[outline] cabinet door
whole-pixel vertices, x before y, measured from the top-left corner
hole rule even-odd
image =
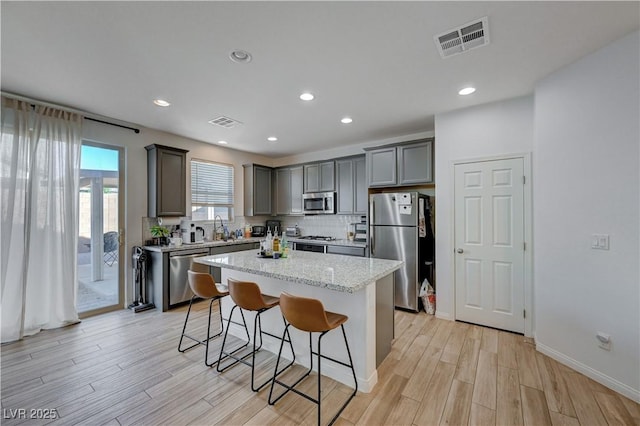
[[[337,214],[351,214],[354,210],[354,165],[352,159],[340,160],[336,161],[337,200]]]
[[[429,183],[433,181],[432,172],[432,142],[428,141],[407,145],[398,146],[399,180],[399,185],[407,185],[425,183]]]
[[[367,162],[368,187],[397,185],[396,170],[396,147],[389,147],[366,152]]]
[[[367,214],[368,206],[368,193],[366,179],[366,163],[365,158],[363,155],[362,157],[353,159],[354,173],[354,214]]]
[[[290,170],[290,194],[291,192],[290,201],[291,204],[290,209],[291,214],[303,214],[303,200],[302,196],[303,192],[303,169],[302,165],[297,167],[292,167]]]
[[[254,215],[272,215],[272,170],[268,168],[254,166]]]
[[[319,189],[322,192],[328,192],[335,191],[336,187],[335,183],[334,162],[333,160],[328,162],[320,163],[319,168],[320,168]]]
[[[283,215],[289,214],[291,210],[291,178],[290,169],[285,168],[275,170],[276,180],[276,214]]]
[[[186,156],[184,152],[175,151],[159,148],[157,151],[157,169],[156,204],[157,208],[156,213],[157,217],[166,216],[186,216]]]
[[[320,169],[318,164],[304,165],[304,192],[306,193],[319,192],[320,182]]]

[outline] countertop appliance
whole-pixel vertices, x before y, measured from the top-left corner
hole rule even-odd
[[[279,235],[281,235],[282,234],[281,221],[277,220],[267,220],[266,222],[266,226],[267,232],[270,228],[272,235],[275,235],[276,229]]]
[[[181,220],[180,228],[182,239],[183,244],[195,244],[204,242],[204,229],[196,225],[193,221],[189,220]]]
[[[367,240],[367,229],[368,227],[366,223],[360,222],[358,223],[354,223],[352,224],[354,231],[354,241],[359,242],[366,242]]]
[[[402,268],[395,272],[395,307],[418,312],[419,289],[422,281],[427,275],[427,262],[433,266],[435,246],[430,217],[431,213],[429,197],[415,192],[404,192],[402,193],[383,193],[370,195],[369,203],[370,211],[369,220],[370,256],[374,258],[401,260],[405,262]]]
[[[188,276],[187,272],[191,267],[191,263],[195,257],[209,256],[209,248],[203,248],[201,249],[195,249],[183,250],[169,253],[169,278],[168,293],[169,307],[184,302],[189,301],[193,295],[193,293],[188,283]]]
[[[305,215],[318,214],[335,214],[336,208],[336,199],[335,192],[325,192],[321,193],[307,193],[303,194],[303,211]]]
[[[291,237],[299,237],[300,235],[300,230],[297,225],[294,227],[287,227],[285,233],[286,231],[286,236]]]
[[[255,225],[257,226],[252,226],[251,236],[254,237],[264,237],[266,234],[266,227],[261,225]]]

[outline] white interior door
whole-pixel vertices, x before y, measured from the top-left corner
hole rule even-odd
[[[523,333],[525,325],[524,316],[524,168],[522,158],[455,164],[455,285],[456,319],[506,330]]]

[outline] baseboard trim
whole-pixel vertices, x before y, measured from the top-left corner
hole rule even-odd
[[[536,349],[540,352],[569,367],[583,374],[601,384],[613,390],[638,403],[640,403],[640,390],[635,389],[594,369],[547,346],[536,341]]]
[[[435,314],[436,318],[447,320],[452,320],[452,319],[449,313],[447,312],[438,311],[436,308],[436,312]]]

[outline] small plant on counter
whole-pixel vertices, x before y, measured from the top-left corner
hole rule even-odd
[[[156,245],[160,245],[164,243],[166,243],[166,239],[170,234],[170,233],[169,229],[163,226],[157,225],[155,225],[150,228],[151,233],[154,238],[154,244]]]

